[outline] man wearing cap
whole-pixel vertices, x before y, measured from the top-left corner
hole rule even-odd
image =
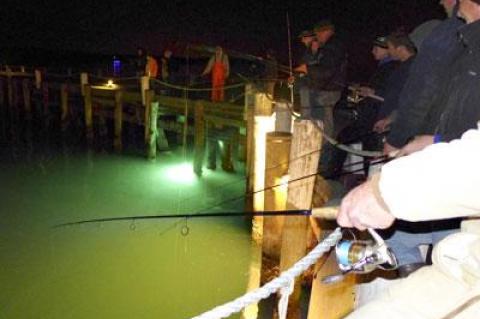
[[[305,30],[300,33],[298,37],[301,43],[305,46],[305,50],[301,58],[298,66],[294,68],[294,72],[298,75],[296,83],[300,97],[301,109],[301,113],[303,117],[310,118],[311,116],[311,110],[310,89],[308,84],[307,73],[307,65],[313,61],[316,52],[312,51],[312,43],[315,39],[315,35],[313,31],[309,30]]]
[[[377,136],[371,134],[377,116],[378,110],[382,103],[378,100],[370,97],[373,95],[384,96],[388,79],[397,67],[399,63],[391,58],[389,54],[387,41],[387,37],[378,37],[373,41],[372,52],[373,57],[378,63],[377,69],[371,77],[367,86],[354,87],[365,99],[360,102],[357,107],[358,117],[352,124],[347,126],[340,131],[337,138],[340,143],[347,143],[362,142],[363,149],[370,150],[378,150],[382,145]],[[332,157],[331,166],[325,167],[323,174],[326,178],[336,176],[341,172],[342,167],[347,155],[345,151],[335,148]]]
[[[418,41],[418,53],[413,63],[409,77],[403,89],[396,119],[391,125],[390,132],[387,136],[384,152],[388,154],[401,148],[415,135],[433,132],[438,123],[439,109],[440,105],[436,102],[439,94],[443,91],[448,80],[447,75],[447,66],[453,63],[458,55],[458,42],[457,31],[465,23],[456,17],[456,8],[457,0],[441,0],[440,2],[449,17],[429,33],[423,41]],[[414,31],[412,37],[419,33]]]
[[[311,89],[312,117],[323,122],[325,132],[332,136],[334,131],[333,124],[333,108],[341,96],[341,92],[346,85],[346,60],[347,56],[346,51],[343,45],[335,34],[335,26],[330,20],[323,20],[314,27],[315,39],[312,43],[312,52],[316,52],[313,60],[306,64],[307,74],[309,78],[309,86]]]

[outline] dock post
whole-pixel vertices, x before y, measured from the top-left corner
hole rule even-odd
[[[122,149],[122,135],[123,113],[123,103],[122,99],[123,93],[121,90],[116,90],[115,93],[115,98],[114,121],[114,148],[116,152],[120,152]]]
[[[26,116],[27,119],[31,119],[32,114],[31,113],[32,109],[31,108],[31,97],[30,84],[30,80],[28,79],[23,79],[22,84],[23,94],[24,104],[24,108]]]
[[[263,190],[265,185],[265,170],[266,148],[266,137],[267,133],[274,131],[274,121],[272,115],[272,102],[267,98],[265,93],[256,93],[255,96],[254,115],[253,126],[253,138],[252,145],[253,154],[251,171],[253,184],[253,211],[264,211],[264,193],[260,190]],[[263,217],[259,216],[255,216],[253,220],[253,227],[252,234],[254,241],[261,242],[263,227]]]
[[[69,112],[68,95],[68,85],[64,83],[65,84],[61,84],[60,92],[61,110],[61,125],[62,131],[66,130]]]
[[[81,73],[80,74],[80,81],[81,95],[84,96],[85,96],[85,86],[89,84],[88,73],[83,72]]]
[[[84,86],[84,108],[85,124],[87,141],[89,145],[90,145],[93,140],[93,110],[92,99],[91,86],[87,84],[87,85]]]
[[[13,82],[11,70],[7,65],[6,71],[7,73],[7,94],[8,104],[11,109],[13,105]]]
[[[317,173],[319,154],[318,149],[321,144],[322,139],[320,131],[311,121],[301,120],[296,120],[294,124],[294,131],[291,146],[289,169],[289,175],[291,182],[288,187],[287,210],[310,209],[315,180],[314,174]],[[309,222],[309,218],[301,216],[292,216],[285,219],[283,230],[280,263],[280,270],[283,271],[288,269],[300,259],[305,256],[307,248],[307,237]],[[295,289],[289,300],[288,313],[288,319],[300,318],[300,304],[301,280],[297,279],[295,283]],[[303,178],[306,176],[312,176],[308,178]]]
[[[38,91],[39,90],[41,89],[42,77],[41,71],[37,69],[34,70],[35,78],[35,87]]]
[[[265,210],[270,211],[281,211],[286,209],[288,182],[288,172],[290,151],[292,139],[292,134],[283,132],[272,132],[267,134],[266,155],[265,184]],[[281,237],[284,221],[284,216],[273,216],[271,217],[264,217],[262,249],[264,254],[274,261],[279,262],[281,249],[282,235]]]
[[[143,102],[145,107],[144,118],[144,132],[145,144],[148,145],[150,141],[150,120],[151,104],[153,101],[155,93],[153,90],[147,90],[145,93],[145,102]]]
[[[204,105],[199,101],[195,102],[194,123],[194,143],[195,147],[194,164],[194,171],[198,176],[202,176],[202,171],[203,163],[205,152],[205,136],[206,126],[204,109]]]
[[[150,131],[149,136],[148,159],[154,160],[156,157],[157,135],[158,135],[157,130],[157,124],[158,114],[159,102],[157,101],[153,102],[153,98],[152,101],[148,107],[150,108],[149,127]]]

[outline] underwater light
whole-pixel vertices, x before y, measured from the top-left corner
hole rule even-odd
[[[179,183],[186,184],[194,182],[197,178],[194,171],[191,163],[183,162],[185,163],[176,164],[171,166],[167,168],[166,175],[169,180],[175,182]]]

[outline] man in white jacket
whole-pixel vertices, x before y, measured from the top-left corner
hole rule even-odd
[[[423,221],[468,216],[480,216],[480,171],[477,166],[480,161],[480,129],[467,131],[460,140],[433,145],[420,152],[393,161],[384,166],[380,174],[353,190],[343,199],[337,220],[342,227],[353,227],[363,230],[367,228],[388,228],[397,219],[412,221]],[[438,244],[432,255],[433,265],[422,269],[393,285],[381,296],[351,314],[346,318],[387,318],[391,319],[402,318],[480,318],[480,220],[470,219],[463,222],[461,232],[448,237]]]

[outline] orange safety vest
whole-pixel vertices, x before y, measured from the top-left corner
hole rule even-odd
[[[211,100],[219,102],[224,100],[224,89],[226,73],[226,67],[223,61],[223,53],[219,60],[215,60],[212,69],[212,87]]]

